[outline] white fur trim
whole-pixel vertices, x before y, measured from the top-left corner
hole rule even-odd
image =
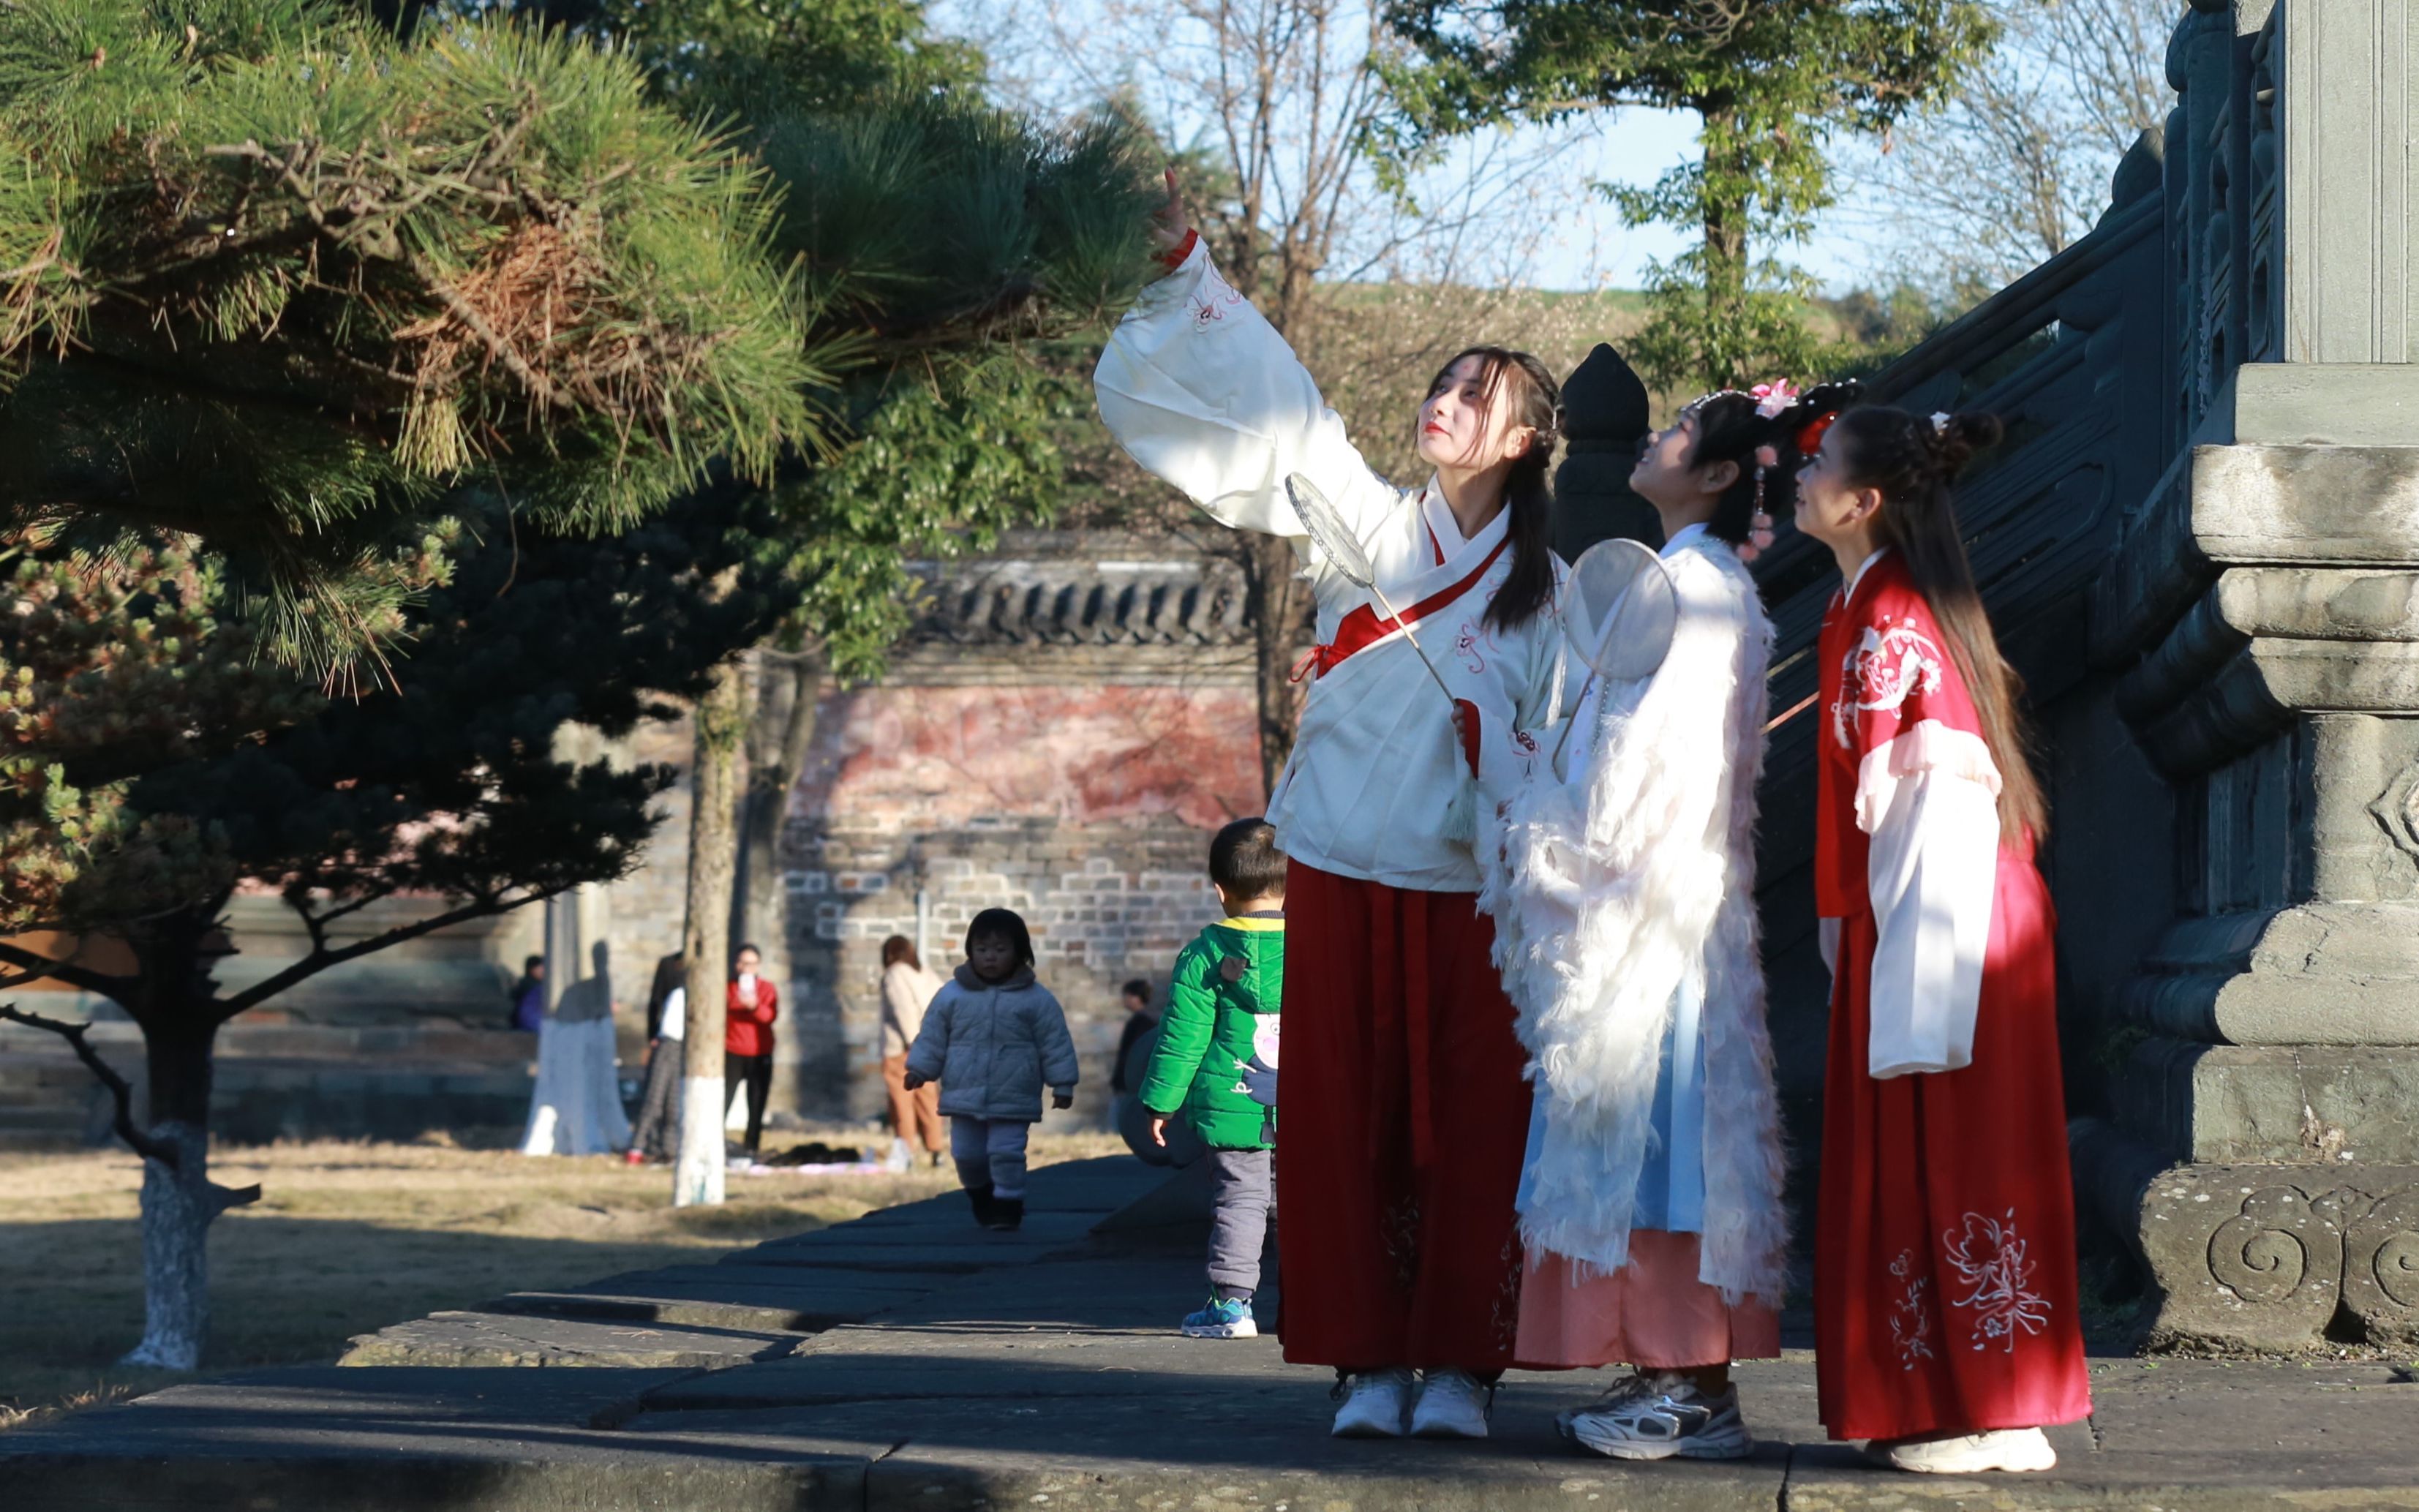
[[[1508,812],[1502,863],[1491,870],[1480,903],[1497,918],[1499,953],[1545,1119],[1520,1216],[1524,1240],[1569,1257],[1582,1271],[1610,1272],[1627,1262],[1633,1193],[1647,1147],[1660,1045],[1683,979],[1697,979],[1703,990],[1705,1216],[1700,1276],[1730,1299],[1781,1296],[1787,1232],[1780,1198],[1782,1161],[1757,937],[1753,835],[1771,635],[1750,576],[1725,544],[1703,540],[1669,559],[1682,609],[1671,656],[1650,680],[1609,686],[1588,712],[1600,722],[1592,760],[1563,782],[1543,764]]]

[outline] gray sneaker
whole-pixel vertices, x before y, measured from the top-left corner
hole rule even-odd
[[[1573,1426],[1577,1418],[1582,1414],[1611,1410],[1642,1396],[1653,1395],[1655,1378],[1643,1373],[1634,1373],[1611,1383],[1596,1397],[1581,1405],[1564,1409],[1556,1414],[1556,1425],[1560,1435],[1567,1440],[1575,1438]]]
[[[1672,1458],[1720,1459],[1744,1458],[1752,1448],[1752,1441],[1743,1426],[1734,1385],[1713,1396],[1704,1396],[1686,1376],[1660,1373],[1648,1381],[1645,1391],[1609,1406],[1583,1411],[1573,1417],[1571,1432],[1577,1442],[1595,1452],[1628,1460],[1652,1460]]]

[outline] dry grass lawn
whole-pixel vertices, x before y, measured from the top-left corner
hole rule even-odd
[[[223,1216],[211,1236],[212,1335],[205,1364],[210,1371],[333,1359],[350,1336],[438,1309],[470,1305],[510,1290],[572,1286],[630,1269],[698,1260],[738,1245],[815,1228],[955,1187],[948,1169],[895,1177],[732,1176],[724,1208],[672,1210],[667,1167],[627,1167],[613,1158],[532,1159],[503,1150],[425,1145],[315,1142],[223,1149],[213,1154],[213,1178],[232,1186],[261,1182],[263,1200]],[[115,1149],[8,1155],[0,1174],[0,1427],[44,1411],[137,1395],[182,1378],[172,1372],[121,1369],[114,1362],[139,1338],[142,1318],[137,1159]],[[1035,1164],[1122,1151],[1113,1135],[1035,1134]],[[863,1143],[865,1130],[817,1131],[834,1143]],[[792,1142],[774,1134],[768,1154]]]

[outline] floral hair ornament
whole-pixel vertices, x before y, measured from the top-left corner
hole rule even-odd
[[[1795,438],[1795,448],[1800,456],[1810,458],[1819,452],[1828,430],[1837,420],[1841,411],[1834,410],[1817,416],[1799,428]]]
[[[1801,393],[1785,378],[1756,386],[1749,391],[1750,396],[1757,399],[1757,413],[1764,419],[1777,418],[1798,402]]]
[[[1764,506],[1765,479],[1768,471],[1778,465],[1778,453],[1771,444],[1758,446],[1753,455],[1755,466],[1755,501],[1747,540],[1733,548],[1742,563],[1751,563],[1765,550],[1771,548],[1775,540],[1774,523]]]

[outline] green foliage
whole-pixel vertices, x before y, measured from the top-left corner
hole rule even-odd
[[[1063,432],[1077,407],[1079,389],[1020,352],[994,351],[922,374],[894,372],[858,391],[849,424],[855,440],[828,465],[779,494],[787,565],[805,590],[789,633],[819,640],[837,676],[866,681],[882,675],[888,648],[910,625],[923,586],[911,571],[911,560],[990,548],[1003,528],[1050,517],[1064,479],[1055,433]]]
[[[455,501],[470,523],[451,575],[408,613],[411,655],[402,687],[333,701],[250,657],[239,609],[210,575],[170,554],[139,552],[108,571],[41,559],[22,566],[0,610],[0,679],[26,691],[0,706],[0,854],[10,869],[1,932],[43,925],[117,933],[134,945],[147,975],[114,984],[135,1006],[165,1017],[177,985],[148,979],[149,958],[208,931],[231,887],[246,881],[280,891],[321,946],[324,922],[394,893],[438,894],[472,912],[492,912],[626,872],[658,818],[651,810],[670,773],[558,759],[558,735],[574,722],[611,736],[698,692],[715,663],[767,634],[791,599],[757,545],[771,522],[757,490],[721,485],[618,535],[564,534],[517,519],[494,499]],[[241,995],[202,1010],[222,1018],[251,1004]],[[76,809],[73,828],[54,818],[63,800]]]
[[[66,896],[97,855],[139,856],[151,884],[108,888],[129,898],[135,918],[157,907],[162,892],[179,898],[231,886],[235,874],[221,834],[183,814],[130,814],[121,804],[127,784],[146,771],[210,757],[305,717],[323,702],[321,695],[252,656],[250,637],[229,631],[223,587],[213,572],[175,552],[142,552],[97,570],[81,571],[57,559],[21,558],[0,594],[0,935],[60,919]]]
[[[803,107],[823,110],[843,107],[868,98],[901,93],[970,89],[980,83],[984,60],[971,46],[931,37],[922,4],[910,0],[604,0],[587,24],[627,51],[646,69],[664,97],[686,106],[725,112],[771,88],[787,89]]]
[[[1803,275],[1753,246],[1800,240],[1834,194],[1826,148],[1841,131],[1883,132],[1911,111],[1949,91],[1989,46],[1993,25],[1977,0],[1393,0],[1387,14],[1418,55],[1388,69],[1397,114],[1382,130],[1396,171],[1450,135],[1518,119],[1556,120],[1585,111],[1633,104],[1692,111],[1701,118],[1700,161],[1673,169],[1646,189],[1606,188],[1629,224],[1681,223],[1701,232],[1699,247],[1650,271],[1651,321],[1632,358],[1656,387],[1729,387],[1780,374],[1809,375],[1821,351],[1800,315],[1809,290]]]
[[[0,525],[111,534],[133,525],[193,533],[224,553],[238,578],[316,616],[317,640],[281,649],[324,664],[377,640],[377,563],[421,539],[439,491],[474,471],[552,523],[590,529],[624,526],[697,484],[718,456],[759,477],[814,429],[809,393],[825,380],[800,295],[770,251],[774,209],[759,164],[646,99],[646,82],[631,60],[505,23],[426,33],[412,46],[311,0],[25,0],[0,8]]]

